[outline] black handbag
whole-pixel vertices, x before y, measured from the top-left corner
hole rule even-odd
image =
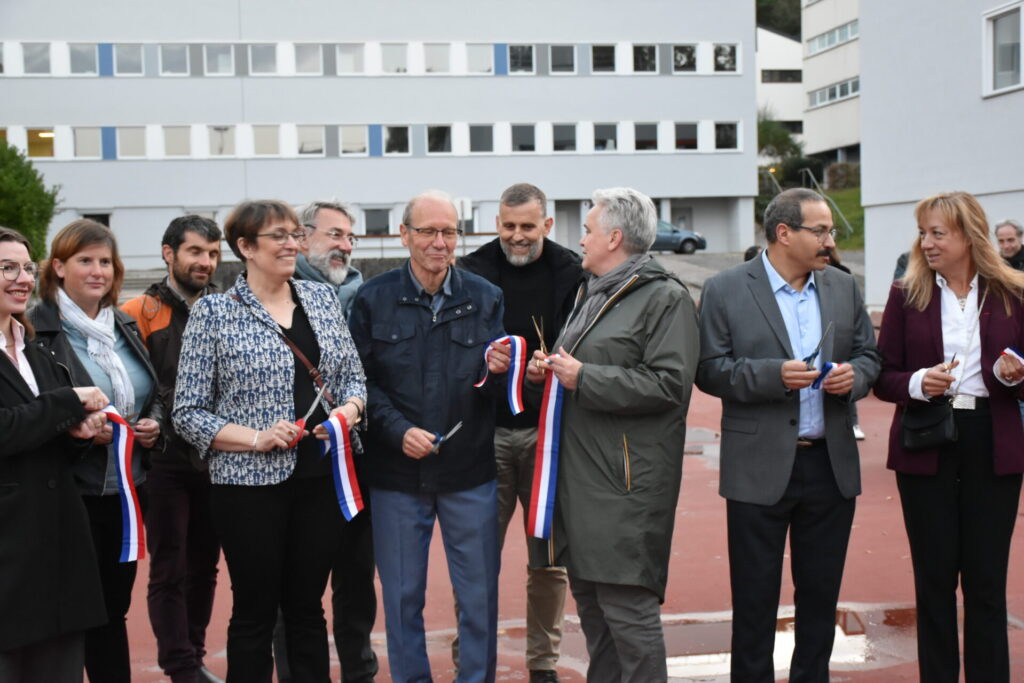
[[[957,428],[954,419],[951,398],[946,395],[928,401],[910,400],[904,409],[901,421],[903,448],[910,451],[934,449],[956,442],[958,437]]]

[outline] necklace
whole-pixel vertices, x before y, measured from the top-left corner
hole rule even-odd
[[[967,299],[967,295],[962,297],[956,296],[961,311],[965,310]]]

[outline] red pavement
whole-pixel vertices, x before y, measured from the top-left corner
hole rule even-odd
[[[688,418],[690,441],[687,451],[705,451],[705,455],[686,455],[682,491],[679,502],[668,594],[662,610],[667,622],[676,623],[682,615],[727,612],[730,608],[724,501],[717,495],[718,475],[714,456],[721,410],[718,401],[695,390]],[[892,407],[871,397],[859,402],[860,424],[868,436],[861,444],[863,494],[859,497],[840,602],[868,621],[886,609],[913,607],[912,570],[893,473],[885,469],[885,452]],[[527,681],[523,656],[525,601],[525,545],[522,533],[509,533],[504,553],[500,589],[499,681]],[[870,640],[866,664],[833,666],[833,681],[872,683],[918,680],[913,649],[912,623],[906,625],[907,612],[891,611],[878,618],[888,624],[887,637]],[[438,534],[434,536],[425,616],[435,680],[439,683],[453,680],[448,647],[454,627],[451,592]],[[156,645],[146,616],[145,586],[148,569],[145,561],[141,563],[129,618],[134,680],[143,683],[167,680],[156,665]],[[1024,561],[1024,541],[1018,532],[1012,546],[1008,594],[1011,623],[1010,640],[1014,680],[1024,678]],[[695,627],[667,626],[669,656],[713,652],[717,643],[727,642],[728,624]],[[220,587],[208,636],[208,667],[222,677],[226,671],[224,651],[231,598],[226,569],[222,563]],[[586,662],[585,647],[577,625],[568,624],[560,671],[563,681],[583,681]],[[382,609],[374,633],[383,670],[377,681],[388,681]],[[793,588],[786,568],[780,605],[792,606]],[[566,610],[574,619],[575,607],[570,595]],[[333,680],[338,680],[337,661],[332,661]],[[887,624],[870,622],[877,632]],[[703,676],[691,680],[725,680]]]

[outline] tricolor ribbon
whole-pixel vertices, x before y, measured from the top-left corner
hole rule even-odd
[[[111,424],[113,432],[112,444],[122,513],[122,546],[119,562],[124,563],[136,561],[145,557],[145,534],[141,509],[132,474],[132,463],[134,440],[134,432],[128,424],[113,405],[108,405],[103,411]]]
[[[510,345],[510,364],[508,372],[508,380],[507,389],[509,406],[513,415],[517,415],[523,411],[522,387],[526,369],[526,340],[520,336],[507,335],[496,339],[491,342]],[[485,372],[483,378],[473,386],[477,388],[482,387],[488,378],[487,361],[492,350],[490,343],[488,343],[484,352]]]
[[[546,377],[540,414],[531,499],[526,530],[532,536],[544,539],[550,539],[557,481],[563,388],[553,372],[548,372]]]
[[[341,413],[336,413],[323,423],[330,438],[321,445],[322,454],[331,453],[331,468],[339,505],[347,521],[351,521],[365,507],[356,474],[348,425]]]

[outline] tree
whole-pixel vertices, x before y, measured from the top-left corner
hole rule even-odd
[[[802,144],[795,139],[790,131],[781,123],[773,118],[769,109],[765,108],[758,112],[758,146],[760,155],[774,159],[780,162],[792,157],[799,157],[802,153]]]
[[[757,24],[787,35],[799,38],[801,34],[801,10],[799,0],[756,0],[756,18]]]
[[[25,236],[32,244],[32,258],[37,260],[45,257],[47,230],[56,210],[60,186],[46,187],[42,176],[22,152],[0,140],[0,225],[16,230]]]

